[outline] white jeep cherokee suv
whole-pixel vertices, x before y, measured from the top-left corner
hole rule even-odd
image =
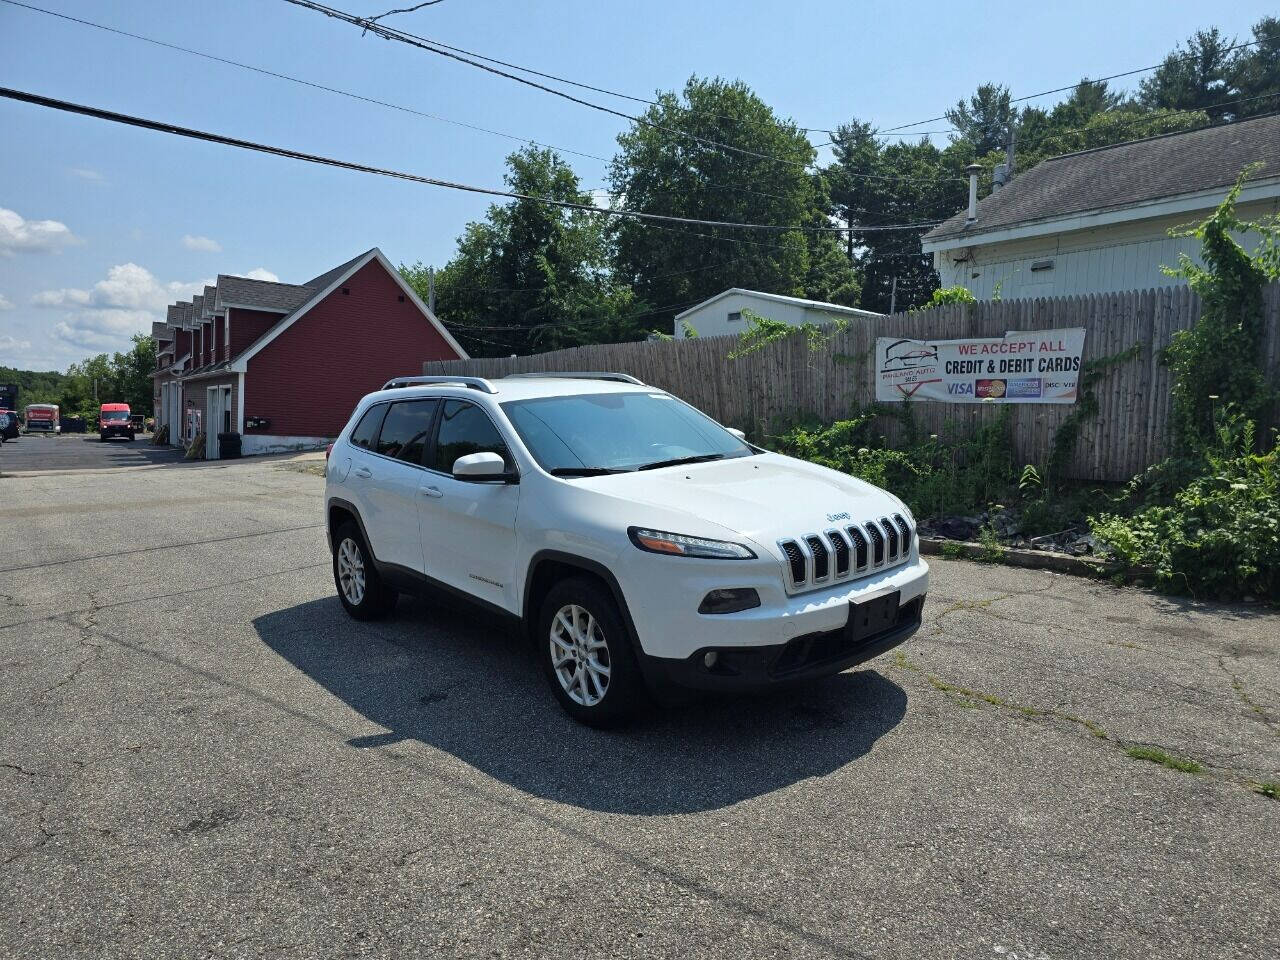
[[[351,615],[362,620],[387,614],[401,591],[438,587],[525,622],[556,697],[571,716],[594,725],[619,721],[635,708],[645,688],[669,684],[700,689],[753,689],[836,673],[902,643],[919,628],[928,581],[909,510],[898,498],[832,469],[761,450],[668,393],[620,374],[518,375],[492,381],[468,377],[405,377],[364,398],[331,449],[326,474],[326,519],[338,597]]]

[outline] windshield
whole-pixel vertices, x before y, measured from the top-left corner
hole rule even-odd
[[[541,398],[502,403],[503,410],[542,469],[563,475],[629,471],[685,463],[753,455],[753,449],[700,412],[668,394],[612,393]]]
[[[130,415],[128,411],[113,410],[111,411],[103,411],[100,418],[104,421],[125,421],[129,420]]]

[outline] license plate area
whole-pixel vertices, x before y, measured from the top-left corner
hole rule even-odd
[[[847,640],[856,643],[883,632],[893,627],[897,619],[900,601],[900,593],[895,591],[871,600],[859,603],[850,603],[848,619],[845,629]]]

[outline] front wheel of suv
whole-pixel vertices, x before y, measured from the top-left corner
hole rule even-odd
[[[575,719],[589,725],[603,727],[617,725],[631,717],[642,702],[643,687],[639,668],[618,607],[612,596],[601,584],[587,578],[573,578],[556,583],[543,602],[538,622],[537,644],[540,658],[552,689],[564,710]]]
[[[398,595],[382,581],[362,536],[354,524],[347,523],[338,528],[334,538],[333,569],[334,581],[340,601],[351,616],[359,620],[372,620],[386,616],[394,608]]]

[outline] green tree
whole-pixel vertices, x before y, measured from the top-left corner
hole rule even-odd
[[[663,92],[638,125],[618,137],[619,149],[609,172],[614,201],[634,210],[711,220],[805,226],[830,226],[823,180],[806,169],[816,156],[813,146],[795,124],[781,118],[743,83],[691,78],[681,93]],[[653,310],[644,323],[650,329],[670,332],[673,315],[685,307],[736,285],[786,295],[852,298],[857,280],[846,258],[841,264],[837,239],[795,231],[775,232],[623,221],[614,226],[614,277]],[[711,140],[734,149],[710,145]]]
[[[1280,18],[1269,16],[1257,21],[1252,30],[1256,45],[1240,52],[1233,78],[1234,91],[1244,102],[1234,105],[1235,116],[1243,117],[1272,112],[1280,105]]]
[[[945,112],[946,119],[957,129],[953,139],[962,139],[968,141],[977,155],[983,155],[1006,146],[1011,125],[1014,121],[1016,112],[1011,105],[1011,96],[1008,87],[1000,84],[987,83],[980,85],[975,93],[966,100],[960,99],[953,108]]]
[[[1182,110],[1204,110],[1214,120],[1229,119],[1232,113],[1228,107],[1216,105],[1228,98],[1231,87],[1230,79],[1238,65],[1238,53],[1231,49],[1237,41],[1223,36],[1217,27],[1197,32],[1167,55],[1160,67],[1149,77],[1140,82],[1139,99],[1146,107]]]
[[[491,207],[483,221],[468,223],[455,256],[435,275],[436,311],[469,353],[478,356],[536,352],[573,344],[632,338],[637,334],[627,319],[634,305],[629,290],[616,288],[609,279],[607,238],[602,216],[522,199]],[[551,150],[528,147],[508,156],[506,182],[512,192],[590,206],[592,197],[582,191],[573,170]],[[427,293],[427,269],[420,263],[400,268],[403,275],[424,300]]]
[[[838,127],[833,139],[834,161],[823,171],[830,186],[831,212],[837,219],[854,225],[845,252],[861,275],[860,307],[886,313],[894,302],[900,311],[925,303],[938,284],[931,257],[921,253],[920,240],[929,227],[910,230],[875,231],[875,226],[938,221],[951,217],[965,201],[967,186],[962,170],[975,159],[971,143],[960,138],[943,150],[926,140],[881,144],[872,126],[857,119]]]

